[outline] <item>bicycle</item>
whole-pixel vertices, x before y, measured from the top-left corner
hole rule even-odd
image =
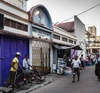
[[[29,89],[32,85],[32,77],[29,71],[28,73],[26,70],[22,69],[22,72],[21,73],[17,75],[15,84],[20,88],[23,90]]]
[[[35,80],[38,84],[44,83],[42,82],[45,82],[46,78],[46,73],[45,75],[43,71],[39,71],[37,68],[37,66],[33,66],[32,69],[32,74],[31,72],[32,78],[32,84]]]

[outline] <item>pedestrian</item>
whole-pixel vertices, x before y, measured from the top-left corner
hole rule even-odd
[[[66,65],[67,67],[71,67],[71,60],[69,56],[67,56],[66,59]]]
[[[30,67],[32,67],[30,64],[30,62],[28,54],[26,54],[24,59],[23,60],[23,68],[27,70],[30,70]]]
[[[84,64],[83,53],[80,58],[81,64],[82,69],[84,69]]]
[[[80,59],[79,61],[77,54],[72,61],[71,65],[72,63],[73,75],[73,81],[71,82],[75,82],[75,77],[77,74],[77,78],[78,82],[80,79],[80,70],[81,64]]]
[[[100,56],[98,55],[97,55],[95,67],[95,75],[96,75],[98,80],[100,81]]]
[[[19,63],[19,60],[18,60],[21,55],[20,52],[16,52],[16,56],[14,58],[11,63],[10,74],[6,82],[6,87],[8,87],[8,86],[12,81],[12,86],[13,90],[17,89],[15,87],[15,81],[18,68],[19,66],[21,70],[22,69]]]

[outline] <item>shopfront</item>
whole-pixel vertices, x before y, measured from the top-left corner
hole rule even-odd
[[[75,57],[74,56],[78,54],[78,52],[77,54],[78,50],[82,50],[79,45],[75,46],[69,46],[65,45],[67,46],[57,45],[54,44],[53,46],[53,50],[54,56],[53,64],[54,68],[53,66],[53,72],[56,73],[60,73],[56,71],[58,70],[56,69],[60,69],[60,66],[66,64],[66,57],[69,56],[71,60]]]
[[[42,67],[42,70],[46,73],[50,73],[51,65],[50,66],[51,59],[50,61],[51,57],[51,47],[49,47],[53,45],[51,44],[52,40],[52,35],[53,31],[52,26],[52,21],[47,9],[42,5],[37,5],[33,7],[32,7],[29,12],[30,27],[31,31],[31,36],[33,37],[30,41],[30,51],[31,55],[30,53],[31,56],[30,56],[32,63],[32,65],[37,66],[40,71]]]

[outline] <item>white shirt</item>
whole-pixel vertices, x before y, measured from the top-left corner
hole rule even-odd
[[[31,67],[27,64],[30,64],[29,58],[27,61],[24,57],[23,62],[23,67],[25,67],[28,71],[30,68]]]
[[[76,59],[78,60],[73,59],[73,62],[72,60],[73,67],[77,68],[78,67],[79,68],[80,67],[79,64],[81,64],[80,60]]]
[[[97,62],[100,61],[100,57],[96,59],[96,63],[95,64],[99,63]]]

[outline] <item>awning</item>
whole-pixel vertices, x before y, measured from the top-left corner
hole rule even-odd
[[[78,50],[82,50],[82,48],[78,45],[70,47],[57,45],[54,44],[53,46],[58,49],[71,49]]]
[[[62,46],[54,44],[53,46],[58,49],[68,49],[70,47],[64,46]]]
[[[78,50],[84,50],[78,45],[71,47],[71,49]]]

